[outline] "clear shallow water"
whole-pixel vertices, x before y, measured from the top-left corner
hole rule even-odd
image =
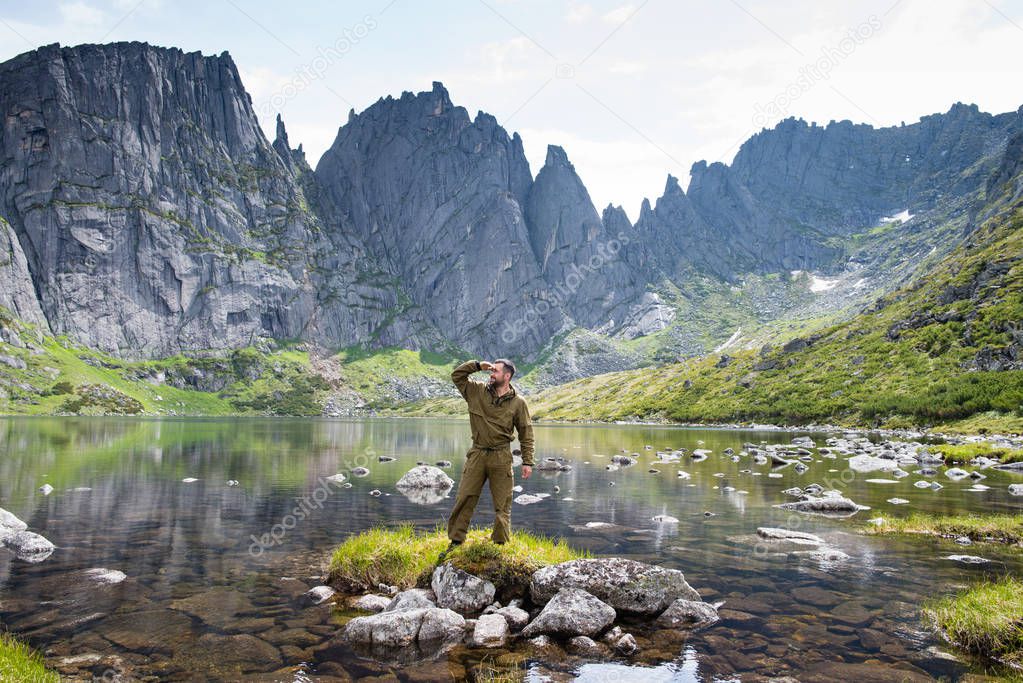
[[[427,506],[407,500],[392,484],[417,461],[451,460],[456,481],[468,442],[467,422],[452,420],[1,418],[0,423],[0,504],[59,546],[50,558],[39,564],[24,563],[0,549],[0,622],[48,654],[51,662],[78,657],[81,675],[113,677],[115,670],[167,680],[294,680],[392,675],[401,680],[456,679],[472,673],[482,655],[460,649],[415,667],[376,663],[349,652],[314,653],[336,630],[338,617],[325,607],[307,608],[294,598],[320,581],[329,551],[347,536],[381,522],[410,521],[426,529],[445,522],[451,498]],[[635,628],[643,651],[630,662],[582,665],[578,662],[528,660],[529,679],[711,681],[787,674],[802,680],[899,680],[905,674],[953,680],[984,667],[958,657],[921,627],[919,603],[986,576],[1023,570],[1019,557],[983,545],[966,548],[941,540],[871,538],[854,533],[858,524],[881,512],[1021,511],[1021,503],[1007,494],[1008,483],[1023,482],[1021,475],[988,471],[988,492],[966,492],[972,482],[936,477],[945,487],[939,491],[915,489],[916,474],[891,485],[866,482],[886,475],[848,473],[844,459],[821,459],[802,475],[787,467],[775,479],[746,457],[735,463],[721,452],[748,442],[789,443],[791,433],[685,429],[668,427],[537,425],[537,458],[566,457],[574,466],[570,473],[538,473],[522,484],[526,493],[553,493],[540,504],[513,507],[513,525],[561,537],[598,555],[626,556],[679,569],[707,601],[724,601],[721,624],[672,640]],[[829,479],[867,510],[846,521],[799,515],[772,506],[788,500],[782,490]],[[793,553],[811,549],[756,541],[757,526],[784,526],[818,534],[850,559],[836,562]],[[712,449],[705,461],[652,465],[656,449]],[[105,588],[84,577],[84,570],[101,567],[126,572],[128,580]],[[331,486],[324,477],[362,465],[371,471],[346,490]],[[604,468],[621,449],[640,454],[640,464],[611,472]],[[994,560],[989,565],[967,566],[941,558],[951,554],[976,554]],[[485,492],[473,523],[490,524],[492,506]],[[650,519],[661,513],[680,519],[677,525],[656,525]],[[498,650],[487,659],[501,665],[514,657]],[[613,529],[585,529],[593,521],[614,523]],[[47,497],[37,490],[46,482],[56,489]],[[884,501],[903,497],[911,502],[897,507]],[[689,481],[677,478],[679,468],[691,473]],[[824,434],[810,434],[823,446]]]

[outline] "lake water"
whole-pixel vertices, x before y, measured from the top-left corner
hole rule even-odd
[[[306,607],[294,598],[320,581],[330,551],[348,536],[379,523],[408,521],[426,529],[445,522],[452,499],[426,506],[406,499],[393,485],[417,461],[451,460],[456,481],[469,443],[467,420],[432,420],[17,418],[0,418],[0,503],[58,546],[50,558],[33,565],[0,550],[0,619],[4,627],[46,652],[50,663],[64,659],[84,677],[165,680],[341,680],[383,675],[380,680],[451,680],[474,674],[483,654],[461,649],[417,666],[389,665],[347,654],[328,662],[313,652],[336,632],[339,616],[326,606]],[[877,538],[858,534],[855,529],[877,513],[908,514],[911,510],[1021,512],[1021,502],[1006,491],[1023,476],[988,470],[987,492],[966,491],[972,483],[939,477],[943,490],[915,489],[916,474],[891,485],[866,482],[886,475],[850,473],[843,459],[818,459],[803,475],[788,466],[776,478],[746,457],[735,463],[721,452],[747,442],[788,443],[795,434],[627,425],[597,426],[537,425],[537,458],[564,457],[574,465],[569,473],[537,473],[522,484],[526,493],[552,493],[539,504],[513,506],[513,526],[560,537],[597,555],[626,556],[682,570],[706,601],[724,601],[722,623],[669,641],[648,639],[638,658],[600,664],[525,660],[527,680],[718,681],[789,675],[803,681],[956,678],[984,669],[929,634],[919,616],[921,602],[992,575],[1023,570],[1019,557],[986,545],[964,548],[946,540]],[[871,507],[848,520],[806,516],[772,507],[789,499],[782,490],[829,480],[854,500]],[[781,526],[819,534],[849,559],[835,560],[789,551],[812,550],[755,541],[758,526]],[[650,466],[656,450],[712,449],[706,461]],[[362,465],[371,470],[345,490],[324,482],[324,477]],[[121,570],[128,580],[104,588],[83,573],[94,568]],[[640,464],[610,472],[604,468],[621,451],[640,453]],[[483,494],[473,523],[486,526],[493,519],[489,493]],[[976,554],[994,560],[986,565],[966,565],[943,558],[951,554]],[[515,657],[500,650],[485,657],[487,666],[509,662]],[[678,524],[659,525],[650,520],[661,513],[678,518]],[[613,522],[613,529],[587,530],[587,522]],[[907,498],[910,504],[894,506],[886,499]],[[55,488],[48,496],[37,489],[47,483]],[[808,433],[821,445],[828,434]],[[397,460],[380,464],[380,454]]]

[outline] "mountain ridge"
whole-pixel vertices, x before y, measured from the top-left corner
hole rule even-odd
[[[986,197],[1019,170],[1011,153],[1023,128],[1023,109],[994,115],[960,103],[908,125],[879,128],[842,120],[821,126],[790,117],[744,141],[731,164],[694,162],[686,189],[669,173],[661,197],[645,200],[635,225],[612,203],[599,212],[564,148],[552,144],[534,177],[517,132],[508,133],[492,115],[457,106],[439,80],[427,91],[382,97],[361,112],[352,111],[314,170],[278,115],[272,143],[261,130],[231,55],[207,56],[135,42],[69,47],[45,46],[0,64],[1,102],[9,123],[0,133],[0,208],[9,260],[0,264],[0,305],[46,334],[64,336],[124,360],[153,360],[177,354],[222,355],[247,347],[280,348],[299,340],[325,357],[351,347],[480,356],[512,356],[535,368],[539,387],[613,369],[627,369],[704,355],[720,347],[754,345],[783,330],[854,312],[910,281],[976,231]]]

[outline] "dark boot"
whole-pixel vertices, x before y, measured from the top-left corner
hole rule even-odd
[[[444,561],[444,560],[451,550],[462,544],[462,542],[452,540],[447,548],[439,554],[437,562],[439,564]]]

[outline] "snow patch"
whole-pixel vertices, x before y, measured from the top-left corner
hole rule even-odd
[[[738,339],[741,332],[741,327],[739,327],[727,341],[715,348],[714,353],[719,353],[724,350],[733,345]]]
[[[833,288],[838,284],[839,280],[837,279],[830,280],[813,275],[811,275],[810,291],[816,293],[827,291]]]
[[[888,223],[898,221],[905,223],[912,219],[915,215],[910,213],[908,209],[907,209],[891,216],[883,217],[881,220],[882,223]]]

